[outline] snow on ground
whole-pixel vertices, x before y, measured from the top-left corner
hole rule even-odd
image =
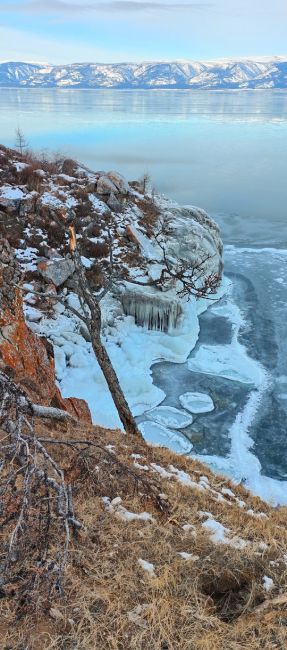
[[[100,214],[104,214],[106,213],[108,209],[106,203],[105,203],[98,198],[95,194],[91,193],[88,196],[89,199],[95,211],[99,213]]]
[[[106,508],[111,514],[115,514],[119,518],[128,522],[135,521],[152,522],[153,518],[151,514],[147,512],[137,513],[132,512],[127,510],[122,504],[122,500],[119,496],[111,500],[107,497],[103,497],[102,500]]]
[[[23,199],[25,195],[23,191],[18,187],[13,187],[9,185],[5,186],[6,185],[3,185],[0,190],[0,198],[10,200],[8,199],[15,200],[21,200]]]
[[[27,271],[33,271],[37,269],[38,257],[38,250],[32,247],[26,246],[26,249],[15,249],[15,257],[19,262],[22,270]]]
[[[202,517],[208,515],[208,517],[202,525],[210,534],[211,541],[216,544],[223,544],[227,545],[232,546],[237,549],[241,549],[246,547],[250,543],[236,536],[230,537],[231,530],[223,526],[220,522],[216,521],[210,513],[202,513]]]
[[[139,560],[138,558],[138,562],[142,569],[147,572],[150,576],[151,577],[155,577],[155,568],[153,564],[148,562],[147,561],[140,558]]]
[[[183,560],[188,561],[194,561],[199,560],[199,556],[195,555],[185,552],[178,552],[178,554]]]
[[[264,576],[263,579],[263,586],[265,590],[265,591],[269,592],[270,591],[274,588],[274,584],[273,579],[267,576]]]

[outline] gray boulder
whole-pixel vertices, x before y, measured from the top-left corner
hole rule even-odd
[[[113,193],[114,194],[118,194],[118,190],[116,186],[108,176],[104,175],[99,178],[99,179],[97,183],[97,193],[103,195],[109,196]]]
[[[75,269],[73,261],[69,259],[61,257],[57,257],[50,260],[40,262],[38,265],[38,269],[42,276],[47,280],[52,282],[55,286],[57,288],[64,284],[67,280],[67,279],[73,275]]]
[[[122,175],[117,172],[113,171],[109,171],[111,172],[108,172],[107,176],[113,183],[116,187],[119,193],[124,194],[128,194],[130,191],[129,185],[127,181]]]
[[[108,207],[113,211],[115,212],[119,212],[122,210],[122,206],[120,202],[114,194],[112,192],[107,202]]]

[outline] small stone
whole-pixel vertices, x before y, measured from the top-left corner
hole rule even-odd
[[[64,617],[60,610],[55,608],[51,608],[49,611],[50,616],[56,621],[59,621],[64,619]]]

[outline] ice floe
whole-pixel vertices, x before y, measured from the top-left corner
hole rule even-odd
[[[182,406],[187,410],[194,414],[205,413],[210,412],[214,410],[214,404],[212,398],[208,395],[203,393],[195,392],[188,392],[179,396],[179,400]]]
[[[155,421],[147,420],[140,423],[139,427],[146,441],[155,445],[168,447],[168,448],[177,453],[188,453],[192,448],[192,443],[188,441],[185,437],[178,432],[163,426]]]
[[[246,384],[257,385],[260,383],[261,373],[256,362],[247,356],[243,347],[237,341],[227,345],[201,345],[196,353],[192,358],[188,360],[188,367],[190,371],[213,375]]]
[[[145,413],[145,416],[149,419],[158,423],[166,427],[169,427],[175,429],[183,429],[187,427],[192,424],[193,420],[192,416],[185,412],[173,407],[167,406],[159,406]]]

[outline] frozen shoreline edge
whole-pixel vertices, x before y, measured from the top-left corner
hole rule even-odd
[[[197,343],[199,332],[199,323],[198,316],[210,307],[210,301],[205,299],[197,300],[193,299],[184,305],[181,325],[176,333],[170,334],[145,330],[135,325],[133,317],[122,317],[111,326],[105,328],[104,339],[134,415],[138,416],[158,405],[164,400],[166,394],[152,383],[151,368],[154,363],[165,361],[176,363],[184,363]],[[106,427],[123,429],[104,380],[91,351],[90,346],[78,333],[78,324],[75,318],[59,313],[56,321],[42,319],[40,331],[53,342],[55,354],[56,370],[59,386],[64,397],[75,396],[86,400],[91,410],[94,423]],[[263,396],[269,385],[268,375],[259,362],[252,362],[257,365],[258,375],[255,385],[244,408],[237,416],[229,432],[231,440],[231,454],[227,457],[195,455],[193,457],[210,466],[213,470],[227,474],[236,483],[242,481],[251,492],[274,506],[287,504],[287,483],[262,475],[260,462],[252,452],[253,441],[248,432],[256,414]],[[226,316],[231,320],[233,327],[233,344],[244,360],[249,359],[245,348],[237,340],[243,322],[240,310],[230,297]],[[161,444],[186,454],[188,445],[181,444],[184,436],[178,432],[171,431],[171,437],[162,440]],[[231,289],[232,282],[225,277],[217,296],[218,300]],[[67,367],[63,357],[70,345],[77,347],[70,354],[71,365]],[[117,310],[116,302],[109,296],[106,310]],[[148,440],[152,444],[158,444],[158,440]]]

